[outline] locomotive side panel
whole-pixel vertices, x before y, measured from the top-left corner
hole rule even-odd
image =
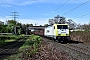
[[[48,37],[53,37],[54,35],[54,30],[53,26],[47,26],[49,27],[45,28],[44,35]]]

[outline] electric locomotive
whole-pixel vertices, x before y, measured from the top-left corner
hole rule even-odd
[[[68,24],[54,24],[54,25],[46,27],[44,31],[44,36],[48,37],[53,38],[58,41],[60,42],[64,42],[71,39],[70,38],[69,28]]]

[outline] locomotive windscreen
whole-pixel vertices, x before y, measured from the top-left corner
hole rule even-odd
[[[57,25],[57,29],[68,29],[68,26],[66,25]]]

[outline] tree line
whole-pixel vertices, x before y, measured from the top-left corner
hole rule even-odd
[[[72,19],[70,19],[66,20],[66,18],[62,16],[58,15],[57,16],[53,17],[55,18],[49,19],[49,25],[52,25],[56,23],[57,24],[65,24],[65,23],[69,25],[69,29],[73,30],[76,29],[77,29],[90,30],[90,23],[86,24],[82,24],[82,25],[79,23],[74,22]]]
[[[0,33],[15,33],[14,29],[15,29],[16,26],[17,30],[17,34],[21,34],[22,33],[23,34],[24,32],[24,35],[27,27],[32,27],[34,25],[32,24],[23,24],[15,20],[8,20],[7,19],[6,24],[2,24],[1,22],[0,27]],[[46,26],[48,26],[48,24],[43,25]],[[40,26],[42,26],[41,24]]]
[[[17,22],[19,21],[13,20],[9,20],[5,22],[7,23],[5,24],[0,24],[0,33],[12,33],[13,30],[14,32],[14,27],[19,26],[21,28],[23,29],[21,30],[25,30],[26,27],[33,26],[33,24],[24,24]]]
[[[32,24],[23,24],[15,20],[8,20],[7,19],[6,24],[4,24],[0,23],[0,33],[15,33],[14,31],[15,27],[19,28],[17,30],[18,34],[25,33],[27,27],[30,27],[34,25]],[[47,23],[48,24],[44,24],[45,28],[46,27],[50,25],[52,25],[56,23],[57,24],[65,24],[65,23],[69,24],[70,29],[79,29],[90,30],[90,23],[88,24],[82,24],[84,25],[78,24],[71,19],[66,20],[66,18],[59,15],[58,15],[52,19],[49,19],[49,22],[48,20],[49,24]],[[41,24],[40,26],[42,26]]]

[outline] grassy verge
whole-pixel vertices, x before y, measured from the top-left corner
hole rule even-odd
[[[2,46],[10,42],[13,42],[23,37],[20,35],[19,36],[13,35],[0,35],[0,46]]]
[[[15,55],[12,55],[6,59],[4,60],[26,60],[31,58],[34,57],[34,56],[39,49],[39,44],[40,44],[42,40],[40,36],[32,35],[26,40],[27,41],[23,44],[24,45],[19,48],[19,52]]]

